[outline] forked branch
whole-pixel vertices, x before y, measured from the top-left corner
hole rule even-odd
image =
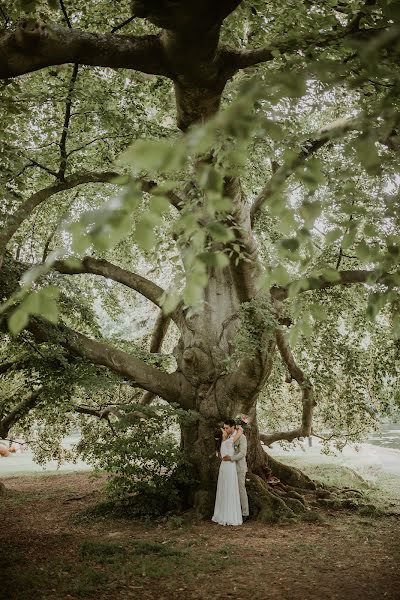
[[[194,390],[180,373],[166,373],[119,349],[97,341],[77,332],[62,324],[55,326],[46,321],[39,319],[31,319],[27,327],[39,342],[56,342],[68,350],[71,354],[79,356],[95,364],[103,365],[112,371],[129,379],[134,385],[157,395],[169,402],[178,403],[184,408],[192,408],[194,400]]]
[[[113,172],[95,172],[93,173],[87,173],[75,174],[46,187],[31,195],[18,209],[18,211],[11,215],[0,233],[0,257],[4,255],[4,252],[8,243],[21,225],[32,213],[38,206],[54,195],[87,183],[109,183],[117,174]]]
[[[331,124],[325,127],[308,139],[303,142],[303,148],[297,155],[277,169],[255,199],[251,209],[251,221],[253,225],[256,218],[262,208],[272,196],[280,191],[287,180],[295,171],[300,166],[311,156],[334,139],[340,137],[349,131],[356,130],[361,128],[361,123],[359,119],[342,119]]]
[[[275,335],[279,351],[286,365],[291,378],[296,380],[302,392],[302,419],[300,427],[291,431],[281,432],[277,432],[270,434],[260,434],[260,440],[268,446],[274,442],[282,440],[289,441],[303,437],[310,436],[312,428],[312,419],[315,402],[313,398],[313,389],[310,381],[296,363],[288,342],[285,339],[284,334],[281,330],[277,330]]]

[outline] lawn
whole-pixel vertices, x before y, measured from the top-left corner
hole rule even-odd
[[[250,521],[238,528],[224,528],[209,522],[197,522],[184,515],[176,515],[154,522],[94,515],[92,508],[102,500],[102,480],[92,478],[89,473],[39,474],[5,478],[7,493],[1,498],[0,555],[0,600],[67,599],[92,598],[96,600],[136,598],[162,600],[211,598],[313,600],[332,599],[400,599],[400,478],[385,478],[381,485],[372,487],[347,470],[336,466],[310,467],[310,474],[335,485],[350,485],[362,490],[368,499],[392,514],[386,516],[361,514],[351,511],[318,511],[306,520],[282,525],[268,525]]]

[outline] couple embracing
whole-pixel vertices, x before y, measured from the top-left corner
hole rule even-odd
[[[221,460],[218,479],[213,521],[221,525],[240,525],[249,519],[249,512],[248,499],[245,485],[245,480],[247,469],[246,455],[247,451],[247,441],[242,426],[236,426],[236,422],[232,419],[225,419],[223,427],[216,436],[217,454]]]

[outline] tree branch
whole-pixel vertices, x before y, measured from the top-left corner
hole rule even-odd
[[[139,36],[126,36],[109,33],[100,34],[65,28],[55,24],[46,25],[40,21],[26,20],[21,22],[13,32],[4,32],[0,38],[0,79],[7,79],[44,68],[48,66],[72,63],[103,67],[132,69],[147,73],[171,77],[170,70],[166,67],[164,53],[159,36],[155,35]]]
[[[260,440],[268,445],[280,440],[292,441],[297,438],[311,436],[313,411],[315,404],[313,397],[313,389],[311,383],[300,368],[296,363],[289,345],[285,339],[283,332],[278,329],[275,334],[278,348],[283,360],[286,364],[291,378],[296,380],[302,391],[302,419],[301,426],[294,430],[286,432],[278,432],[271,434],[260,434]]]
[[[356,130],[361,128],[361,123],[359,119],[342,119],[327,126],[322,129],[309,139],[303,142],[303,149],[293,158],[287,163],[279,167],[272,176],[255,199],[251,209],[251,223],[254,224],[256,218],[263,206],[275,193],[279,191],[290,176],[294,173],[295,169],[301,165],[312,155],[316,153],[319,149],[333,140],[352,130]]]
[[[0,438],[6,438],[10,429],[19,419],[30,411],[34,407],[37,402],[40,395],[44,388],[40,388],[30,394],[25,398],[19,402],[13,410],[9,412],[7,416],[6,416],[0,420]]]
[[[178,372],[169,374],[160,370],[125,352],[97,341],[77,332],[62,324],[55,326],[46,321],[37,318],[31,320],[27,327],[38,341],[57,343],[73,354],[78,355],[92,363],[102,365],[132,381],[135,385],[151,392],[172,403],[177,403],[186,409],[194,407],[194,390],[185,378]]]
[[[81,274],[85,273],[90,274],[99,275],[120,283],[131,289],[135,290],[152,302],[157,306],[161,307],[160,303],[160,299],[164,291],[161,287],[142,276],[115,265],[104,259],[98,259],[91,257],[82,258],[81,265],[72,266],[65,262],[61,261],[55,262],[53,268],[60,273],[68,275]]]
[[[85,414],[109,421],[109,417],[111,414],[119,418],[129,417],[132,418],[147,419],[148,417],[143,412],[137,411],[132,411],[129,413],[124,413],[114,406],[109,406],[102,409],[96,409],[88,407],[82,406],[74,406],[74,411],[81,414]]]
[[[164,315],[161,310],[158,316],[153,330],[151,339],[150,344],[150,353],[160,353],[163,341],[164,340],[168,330],[170,322],[170,317]],[[138,403],[146,405],[152,404],[151,403],[156,396],[150,392],[145,392]]]
[[[277,52],[283,54],[290,53],[294,54],[301,50],[305,51],[309,49],[322,48],[328,47],[344,39],[364,40],[376,38],[382,34],[382,28],[358,29],[359,20],[354,20],[345,28],[340,31],[335,30],[323,37],[317,37],[314,33],[305,35],[301,38],[278,41],[267,46],[255,49],[238,50],[227,48],[223,53],[225,60],[231,67],[234,72],[266,62],[273,60],[276,56]]]
[[[69,130],[71,116],[72,104],[72,97],[78,74],[79,65],[75,62],[72,72],[67,94],[63,127],[59,144],[60,152],[60,164],[57,176],[59,180],[64,180],[67,166],[67,160],[68,156],[66,148],[66,144]]]
[[[137,17],[134,16],[132,16],[128,18],[121,23],[115,26],[111,29],[111,33],[115,33],[117,31],[121,29],[130,23]]]
[[[337,271],[337,279],[332,281],[322,276],[308,278],[308,288],[301,291],[328,289],[338,285],[367,284],[371,285],[378,284],[384,285],[388,287],[396,287],[400,285],[400,271],[392,273],[385,273],[383,274],[379,271],[357,270],[347,270],[345,271]],[[281,287],[275,286],[270,289],[271,296],[275,299],[280,301],[285,300],[288,296],[288,287]]]
[[[63,181],[55,183],[35,193],[29,198],[19,207],[17,212],[9,217],[8,222],[2,230],[0,236],[0,258],[4,253],[4,251],[9,241],[16,232],[20,226],[31,214],[35,208],[52,196],[60,192],[65,191],[86,183],[108,183],[118,174],[113,172],[100,172],[98,173],[89,173],[75,174],[70,176]]]
[[[61,9],[63,13],[65,20],[69,29],[72,29],[72,26],[68,15],[64,4],[63,0],[59,0]]]

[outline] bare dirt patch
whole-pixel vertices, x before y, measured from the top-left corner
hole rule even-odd
[[[400,521],[396,516],[372,518],[345,511],[321,514],[321,520],[284,525],[266,525],[251,521],[238,528],[224,528],[209,522],[189,523],[182,517],[172,517],[157,524],[105,517],[93,520],[84,518],[84,510],[96,504],[101,498],[102,480],[93,480],[87,472],[70,474],[26,476],[5,479],[7,494],[1,498],[0,551],[0,600],[66,599],[93,598],[97,600],[131,598],[169,600],[182,599],[199,600],[204,598],[246,600],[250,599],[295,600],[347,599],[354,600],[400,599]]]

